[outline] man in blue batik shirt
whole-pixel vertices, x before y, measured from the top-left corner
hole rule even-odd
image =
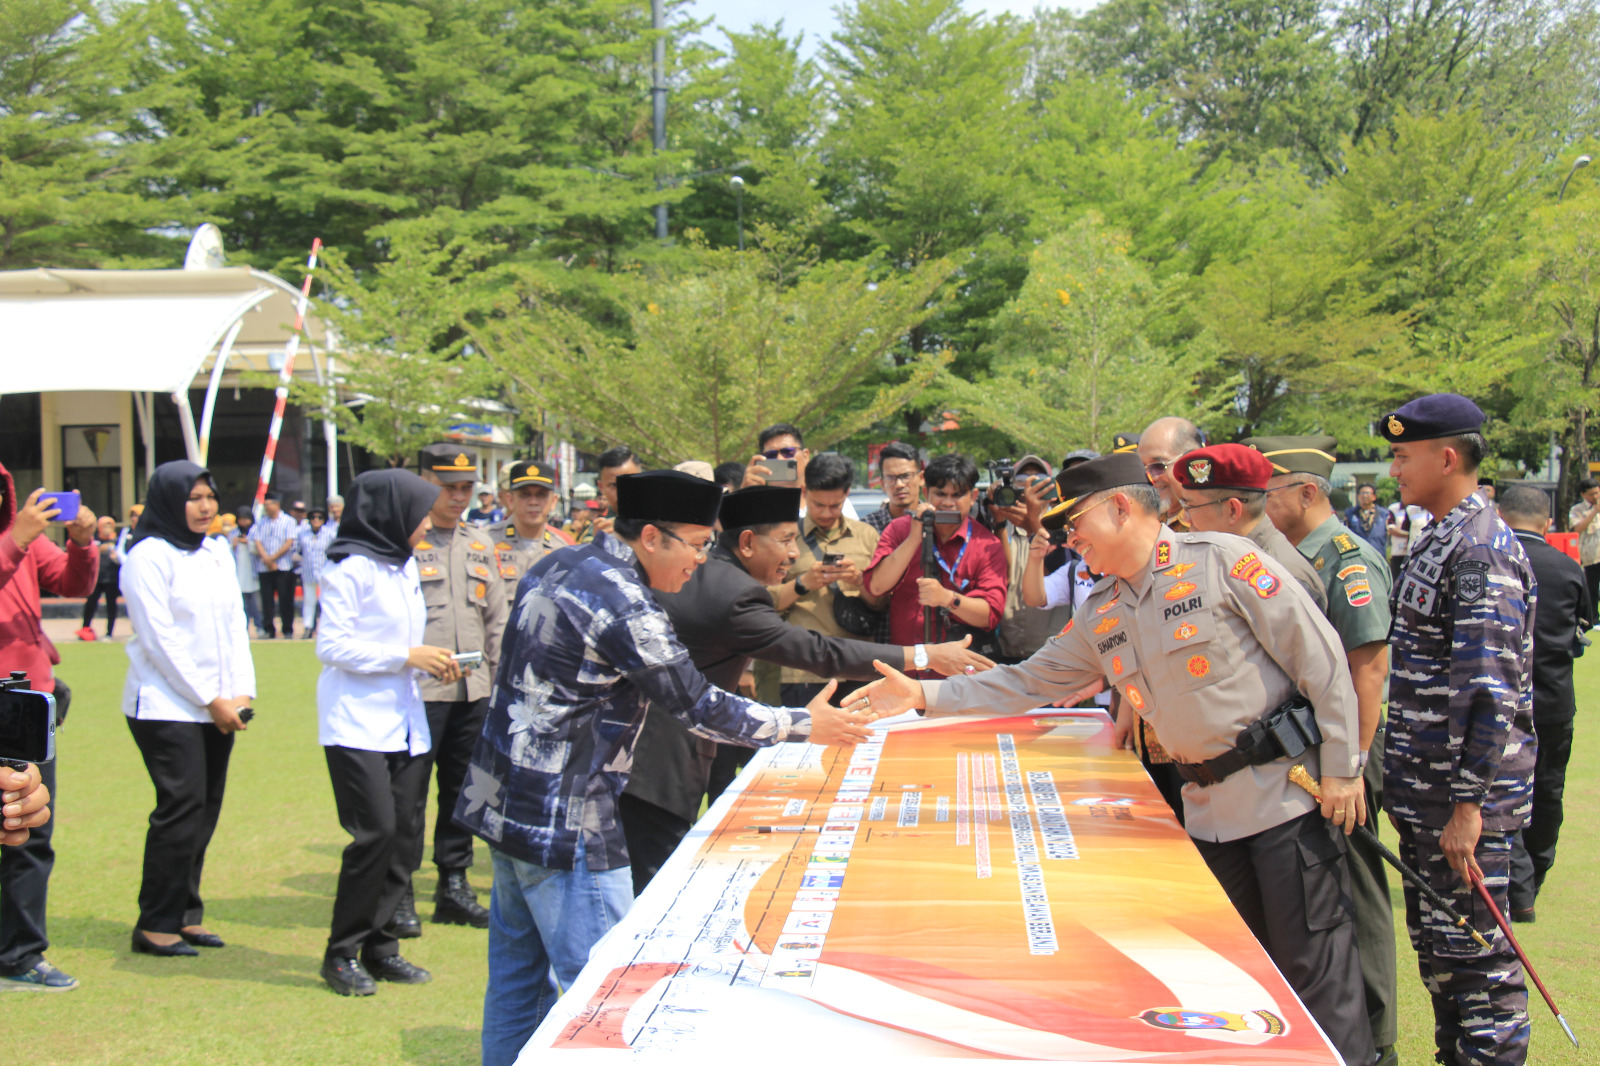
[[[579,974],[592,946],[625,912],[633,899],[631,871],[617,806],[631,767],[633,750],[646,710],[674,715],[707,739],[758,748],[787,740],[850,744],[867,739],[871,713],[849,713],[829,704],[831,684],[804,709],[768,707],[713,686],[697,671],[651,591],[677,592],[706,558],[722,496],[720,485],[674,471],[657,471],[618,478],[618,518],[606,543],[578,546],[550,554],[530,569],[518,586],[485,728],[472,757],[454,820],[489,843],[495,870],[490,912],[489,980],[486,992],[482,1044],[484,1066],[512,1063],[554,1002]]]
[[[1536,751],[1532,717],[1532,627],[1535,581],[1527,556],[1511,530],[1477,491],[1477,469],[1484,453],[1481,409],[1462,396],[1437,394],[1416,399],[1379,421],[1379,429],[1391,444],[1402,503],[1422,506],[1434,519],[1415,540],[1393,595],[1390,697],[1384,759],[1384,803],[1398,832],[1401,856],[1491,941],[1486,951],[1406,884],[1407,925],[1425,987],[1432,997],[1437,1061],[1455,1066],[1518,1066],[1526,1060],[1529,1034],[1525,977],[1516,953],[1477,900],[1470,878],[1480,877],[1502,913],[1507,910],[1512,843],[1529,818]]]

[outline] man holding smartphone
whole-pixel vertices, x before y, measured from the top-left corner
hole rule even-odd
[[[741,488],[745,488],[767,484],[798,488],[805,484],[806,470],[811,458],[811,452],[804,446],[802,433],[798,427],[789,423],[777,423],[762,430],[758,435],[758,450],[747,467]],[[860,517],[849,500],[847,494],[842,507],[844,517],[854,520]],[[801,512],[802,518],[806,513],[803,504]]]
[[[1013,464],[1013,486],[1020,495],[1012,506],[1000,506],[995,500],[996,485],[990,489],[990,514],[1004,521],[997,533],[1005,547],[1008,570],[1007,600],[997,633],[1001,663],[1016,663],[1028,658],[1061,629],[1072,616],[1071,604],[1042,608],[1030,606],[1024,595],[1033,538],[1042,531],[1041,516],[1056,488],[1050,465],[1037,455],[1025,455]]]
[[[97,582],[99,555],[92,542],[97,518],[89,508],[80,506],[76,517],[66,525],[67,545],[65,552],[41,534],[60,513],[53,499],[41,499],[43,489],[37,489],[19,506],[10,472],[0,464],[0,673],[26,671],[32,689],[56,696],[59,725],[68,696],[66,686],[55,681],[51,666],[60,658],[41,626],[40,589],[65,597],[87,597]],[[0,989],[64,991],[78,987],[77,980],[58,970],[42,957],[49,944],[46,932],[47,891],[54,860],[51,822],[35,828],[24,844],[0,850]],[[56,783],[56,762],[38,767],[43,786],[54,796]]]

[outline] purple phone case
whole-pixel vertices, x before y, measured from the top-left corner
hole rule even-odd
[[[52,491],[41,494],[40,501],[54,499],[61,512],[51,520],[65,523],[75,519],[80,508],[80,494],[78,490],[66,490],[62,491]]]

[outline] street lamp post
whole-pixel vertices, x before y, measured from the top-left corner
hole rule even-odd
[[[736,194],[736,201],[738,236],[738,249],[742,252],[745,248],[743,220],[743,199],[745,183],[741,176],[735,175],[728,179]]]
[[[1580,155],[1575,160],[1573,164],[1561,185],[1558,194],[1558,204],[1563,199],[1566,188],[1572,177],[1577,171],[1591,163],[1591,157],[1587,155]]]

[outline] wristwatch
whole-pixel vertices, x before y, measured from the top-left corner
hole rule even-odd
[[[914,666],[919,670],[927,669],[930,662],[926,646],[922,644],[918,644],[914,646],[913,662]]]
[[[961,597],[957,594],[953,594],[951,603],[948,609],[953,612],[957,610],[961,607],[962,601]]]
[[[1370,750],[1359,752],[1358,759],[1358,765],[1357,767],[1358,775],[1364,773],[1369,763],[1370,757]]]
[[[800,576],[796,575],[793,579],[794,590],[797,596],[802,596],[806,594],[808,590],[804,586]]]

